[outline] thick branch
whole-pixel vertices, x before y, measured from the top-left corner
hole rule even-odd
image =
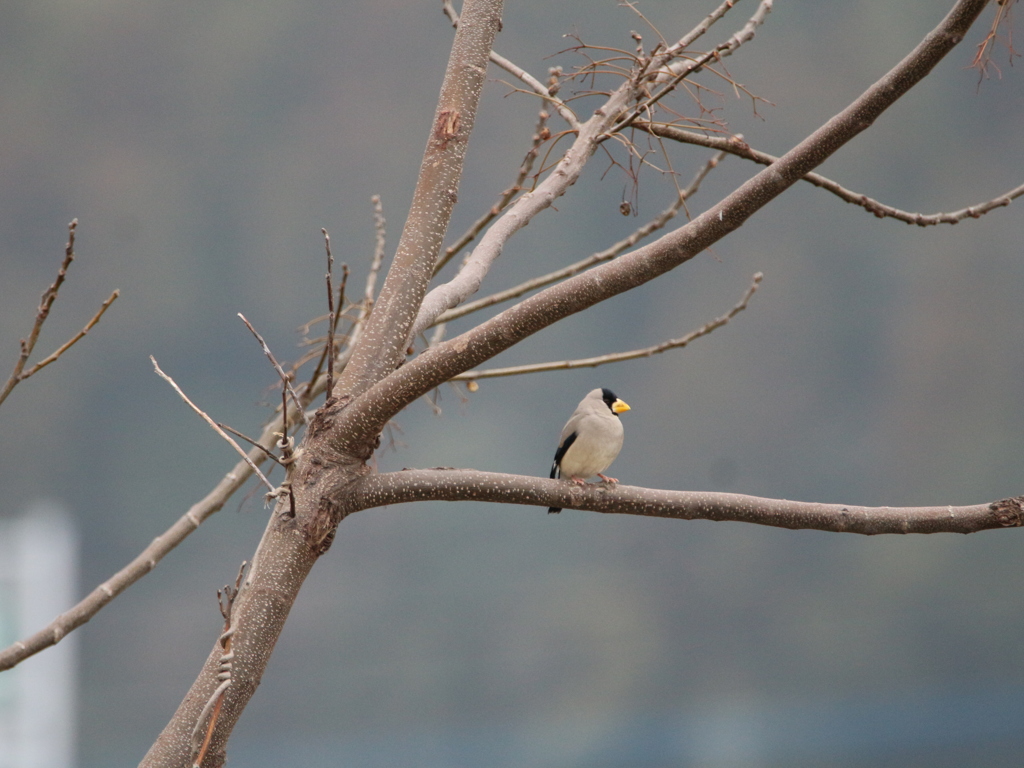
[[[402,233],[394,261],[350,361],[336,388],[339,393],[356,396],[400,364],[405,358],[406,343],[436,262],[457,196],[466,152],[485,78],[489,53],[501,20],[502,0],[467,0],[456,35],[408,218]]]
[[[27,658],[59,642],[71,632],[86,623],[115,598],[154,569],[159,562],[210,517],[222,508],[229,498],[245,484],[253,473],[250,463],[258,465],[267,459],[287,423],[295,423],[300,417],[297,409],[290,409],[286,418],[279,414],[265,426],[256,441],[258,447],[247,453],[246,458],[236,464],[204,498],[192,506],[169,528],[159,535],[135,558],[106,581],[95,588],[75,606],[58,616],[46,627],[0,651],[0,671],[11,668]],[[325,391],[326,376],[321,374],[314,380],[303,394],[303,403],[307,404]],[[349,349],[339,355],[339,367],[346,365]]]
[[[317,558],[329,548],[341,517],[359,508],[388,503],[379,479],[376,486],[365,461],[379,432],[394,414],[425,392],[560,319],[651,280],[691,258],[745,222],[754,213],[870,125],[877,116],[921,79],[961,39],[986,0],[960,0],[945,21],[903,62],[852,105],[776,163],[688,225],[639,250],[548,289],[465,334],[431,348],[397,370],[436,255],[454,191],[458,174],[444,176],[461,163],[462,145],[457,159],[444,153],[465,141],[465,118],[459,107],[439,109],[423,170],[430,179],[425,199],[417,196],[410,219],[410,245],[400,249],[354,359],[309,428],[302,456],[292,467],[288,478],[296,498],[294,512],[281,502],[270,521],[236,605],[234,645],[236,655],[233,683],[225,698],[212,741],[208,766],[224,763],[227,737],[252,695],[304,578]],[[219,643],[178,711],[142,765],[149,766],[187,766],[192,726],[217,685],[216,673],[221,651]],[[544,493],[528,503],[577,507],[594,493],[611,496],[624,489],[595,490],[537,478]],[[495,9],[493,0],[468,2],[456,39],[477,26],[472,11],[480,5]],[[455,55],[447,78],[483,78],[483,62],[474,58],[476,69],[469,75]],[[460,498],[483,498],[482,476],[470,487],[462,485]],[[472,49],[486,60],[491,39],[475,30],[484,51]],[[639,510],[657,502],[640,498],[634,506]],[[1006,512],[1005,517],[1019,524],[1020,513]],[[421,207],[433,201],[438,209]],[[425,170],[436,159],[437,168]]]
[[[549,135],[546,125],[549,114],[541,110],[536,128],[531,140],[531,147],[525,155],[513,184],[504,191],[494,205],[471,225],[464,234],[448,247],[434,268],[434,275],[437,275],[452,258],[476,238],[487,225],[502,212],[517,194],[522,191],[523,185],[531,171],[540,147]]]
[[[491,502],[545,507],[552,506],[613,514],[627,514],[692,520],[733,521],[792,529],[805,529],[873,535],[882,534],[968,533],[1024,525],[1024,496],[971,506],[899,507],[869,507],[835,504],[820,504],[725,493],[675,491],[599,483],[577,485],[567,481],[464,469],[419,469],[366,477],[354,491],[353,500],[360,509],[405,502],[435,500]]]
[[[273,545],[260,550],[261,563],[254,562],[236,598],[232,612],[232,649],[234,653],[231,686],[225,691],[215,728],[210,736],[209,749],[202,768],[221,767],[226,761],[226,741],[244,706],[254,693],[294,601],[294,597],[316,560],[316,554],[310,551],[292,528],[277,525],[273,516],[264,537]],[[222,683],[218,676],[224,651],[218,640],[209,656],[200,674],[169,723],[140,764],[149,768],[160,766],[183,768],[192,765],[192,733],[206,705]]]

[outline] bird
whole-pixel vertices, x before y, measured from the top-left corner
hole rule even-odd
[[[618,483],[617,479],[602,474],[613,462],[622,448],[624,432],[619,416],[631,408],[608,388],[597,388],[588,393],[579,404],[562,430],[558,447],[551,467],[550,478],[567,477],[575,483],[582,485],[587,477],[596,475],[608,483]],[[550,507],[548,513],[558,513],[562,508]]]

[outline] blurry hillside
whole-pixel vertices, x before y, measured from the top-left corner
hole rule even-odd
[[[661,520],[605,519],[593,514],[465,504],[398,507],[346,519],[331,552],[317,568],[231,745],[252,768],[335,757],[357,767],[415,755],[421,765],[538,766],[1019,765],[1020,730],[978,730],[998,712],[1024,713],[1024,620],[1018,531],[959,538],[873,539]],[[121,567],[233,465],[232,454],[151,371],[150,354],[213,416],[252,434],[267,414],[277,380],[235,313],[245,312],[280,358],[296,357],[297,327],[324,311],[322,226],[361,286],[374,239],[371,194],[383,196],[392,254],[414,182],[453,32],[434,0],[327,3],[9,0],[0,6],[0,372],[5,376],[62,254],[68,220],[79,218],[77,260],[40,344],[43,355],[79,328],[114,287],[122,296],[86,341],[11,396],[0,413],[0,515],[14,514],[38,497],[55,498],[75,512],[83,538],[81,594]],[[545,475],[561,424],[588,388],[610,385],[633,406],[614,475],[631,484],[866,504],[976,503],[1024,493],[1024,312],[1024,223],[1020,203],[959,225],[923,229],[876,218],[808,185],[799,185],[718,246],[662,280],[539,335],[501,359],[501,364],[585,356],[643,346],[685,333],[732,307],[758,269],[766,279],[747,313],[687,350],[615,367],[484,382],[468,400],[443,387],[440,418],[422,403],[401,417],[400,447],[379,457],[381,468],[448,465]],[[214,593],[253,551],[266,519],[259,496],[228,505],[148,577],[81,630],[81,766],[138,761],[176,707],[220,629]],[[984,202],[1024,180],[1024,77],[997,53],[1003,76],[980,83],[968,64],[989,16],[931,77],[820,170],[850,188],[907,210],[932,213]],[[727,63],[734,77],[774,106],[737,99],[725,84],[705,101],[755,148],[781,155],[897,62],[947,11],[949,2],[779,2],[756,38]],[[667,205],[667,181],[650,174],[641,181],[637,219],[617,212],[630,182],[598,159],[572,193],[516,239],[489,280],[496,289],[607,247]],[[575,64],[565,32],[597,45],[628,47],[642,20],[613,2],[509,3],[497,49],[536,75]],[[494,81],[484,100],[452,229],[453,239],[511,183],[535,124],[538,103]],[[836,721],[897,723],[906,740],[840,729],[799,755],[774,747],[777,713],[836,713]],[[667,37],[679,37],[713,6],[648,0],[640,8]],[[731,157],[705,183],[690,209],[697,213],[755,171]],[[637,737],[697,722],[719,729],[706,750]],[[676,148],[672,163],[685,181],[711,153]],[[713,38],[730,33],[752,13],[741,5]]]

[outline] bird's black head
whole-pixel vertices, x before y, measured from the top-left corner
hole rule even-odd
[[[603,387],[600,391],[602,396],[603,401],[614,415],[617,416],[626,411],[630,410],[630,407],[609,389]]]

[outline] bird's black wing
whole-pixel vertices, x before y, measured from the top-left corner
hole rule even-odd
[[[553,479],[560,476],[560,463],[566,452],[576,439],[578,435],[577,431],[573,431],[565,438],[557,450],[551,467],[550,478]],[[551,507],[547,510],[549,514],[561,512],[561,508]]]
[[[569,448],[575,441],[578,435],[577,431],[573,431],[567,436],[557,450],[552,464],[550,476],[553,479],[560,476],[559,474],[560,464],[562,459]]]

